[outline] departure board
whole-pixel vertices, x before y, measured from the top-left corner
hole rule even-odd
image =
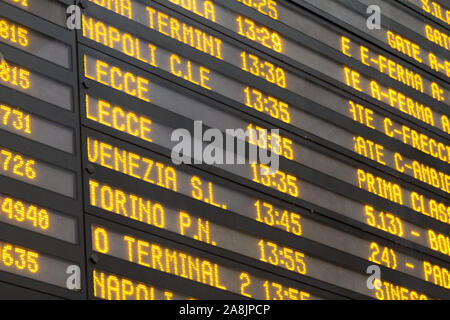
[[[450,300],[450,6],[443,1],[405,0],[152,0],[0,0],[0,298],[14,296],[85,300]]]

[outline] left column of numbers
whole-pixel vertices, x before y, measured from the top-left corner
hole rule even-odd
[[[15,287],[32,292],[26,297],[39,298],[86,299],[82,202],[79,121],[75,32],[67,24],[67,12],[72,0],[0,0],[0,299],[14,298]]]

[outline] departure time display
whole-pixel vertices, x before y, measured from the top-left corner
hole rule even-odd
[[[342,0],[152,0],[89,0],[74,3],[68,0],[0,0],[0,299],[12,291],[29,296],[64,299],[145,300],[258,299],[265,300],[315,300],[338,299],[416,300],[449,299],[450,279],[450,139],[450,51],[449,7],[440,0],[356,0],[350,4]],[[381,29],[368,30],[366,8],[373,3],[382,9]],[[376,265],[382,276],[374,280],[368,272]]]

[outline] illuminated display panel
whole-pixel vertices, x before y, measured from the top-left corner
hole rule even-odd
[[[316,300],[320,298],[300,289],[288,288],[281,284],[275,283],[251,274],[233,269],[185,252],[128,235],[114,232],[98,225],[91,225],[91,234],[94,251],[121,259],[129,262],[184,278],[223,290],[260,300],[272,300],[276,298],[280,300]],[[276,290],[282,288],[281,296],[277,296]],[[161,259],[165,260],[162,264]]]
[[[313,84],[305,82],[303,91],[307,92],[308,97],[370,128],[381,132],[436,158],[448,163],[448,147],[443,143],[405,125],[401,125],[390,118],[376,114],[371,109],[344,98]],[[188,66],[184,78],[204,88],[206,87],[225,95],[238,95],[239,91],[243,92],[244,97],[233,97],[238,101],[253,109],[268,114],[274,118],[294,125],[299,128],[304,128],[309,125],[303,120],[307,115],[297,109],[292,108],[286,103],[258,90],[224,77],[206,68],[187,60]],[[147,57],[143,56],[137,59],[149,62],[150,66],[155,66],[155,61],[168,60],[182,63],[178,55],[167,57],[170,53],[149,43],[153,48]],[[160,62],[159,67],[173,74],[183,76],[173,64],[164,66]],[[421,109],[421,117],[435,124],[431,109]],[[442,116],[440,120],[443,130],[450,130],[450,122],[446,116]],[[92,71],[104,66],[96,66],[91,62],[92,67],[85,70],[85,74],[89,71],[87,77],[95,79]],[[323,132],[315,127],[309,130],[318,131],[317,135],[322,136]],[[424,136],[423,143],[419,142],[418,136]],[[204,83],[199,82],[203,74]],[[200,74],[195,76],[194,68]],[[143,100],[150,100],[147,95]],[[102,82],[102,78],[96,80]],[[128,93],[135,91],[130,89]],[[361,111],[366,112],[365,116]],[[226,90],[228,88],[235,90]]]
[[[44,119],[38,116],[29,113],[20,108],[6,104],[0,102],[0,129],[22,136],[26,138],[72,154],[74,153],[74,136],[73,131],[67,128],[50,121]]]
[[[434,203],[438,209],[434,218],[446,224],[450,221],[449,207],[442,201],[438,201],[425,197],[418,192],[402,188],[397,184],[361,169],[349,166],[334,159],[298,145],[292,144],[292,153],[302,155],[298,162],[347,182],[381,197],[413,209],[420,212],[418,203]],[[151,89],[152,85],[148,79],[136,75],[130,72],[126,72],[103,61],[95,59],[85,55],[85,75],[91,79],[96,79],[101,83],[118,88],[125,88],[124,84],[117,81],[115,75],[128,74],[129,79],[138,79],[134,81],[142,84],[141,91],[146,95],[143,100],[147,102],[158,92]],[[297,178],[287,173],[281,172],[277,173],[269,179],[264,179],[257,173],[258,169],[255,164],[251,166],[227,166],[223,169],[297,198],[299,194],[299,188],[296,182]],[[374,160],[378,162],[386,155],[386,160],[389,156],[387,152],[376,146],[369,152],[367,143],[373,143],[361,137],[355,137],[350,135],[347,139],[359,154],[367,155],[372,152]],[[391,153],[391,158],[394,164],[393,168],[406,173],[405,166],[411,166],[408,162],[403,162],[404,158],[398,153]],[[441,177],[442,186],[448,185],[449,178],[442,172],[436,176]],[[236,128],[236,120],[230,122],[234,124],[224,128]],[[325,123],[318,125],[316,120],[317,128],[323,129]],[[139,89],[134,89],[134,96],[139,95]],[[237,127],[247,128],[248,124],[239,125]],[[96,70],[95,74],[86,72],[88,70]],[[289,183],[280,183],[287,178]],[[332,136],[336,136],[336,131],[332,131]],[[168,146],[165,139],[163,146]],[[181,106],[186,107],[185,100]],[[341,133],[341,138],[346,136]],[[99,151],[95,149],[95,154]]]
[[[124,233],[118,233],[94,223],[91,227],[92,246],[94,251],[121,259],[129,262],[205,284],[220,289],[232,292],[255,299],[262,300],[312,300],[321,299],[307,292],[292,288],[287,288],[282,284],[275,283],[249,273],[236,270],[186,252],[140,238]],[[346,274],[348,282],[354,282],[355,287],[361,287],[360,281],[364,282],[363,288],[371,297],[376,298],[381,295],[382,288],[376,291],[367,289],[363,279],[356,280],[357,273]],[[432,298],[409,289],[408,294],[415,293],[411,298],[428,300]],[[274,291],[283,292],[279,297]],[[285,290],[279,290],[281,286]],[[295,294],[290,295],[293,290]]]
[[[86,56],[85,57],[85,76],[90,79],[100,82],[139,98],[150,103],[149,80],[136,76],[109,65],[105,62]],[[433,182],[429,179],[419,177],[417,168],[422,165],[417,161],[409,160],[398,154],[391,152],[389,165],[382,160],[378,162],[419,179],[428,184],[448,192],[447,183],[448,179],[444,173],[440,174],[441,178],[441,182]],[[159,67],[176,75],[180,76],[183,71],[175,70],[174,62],[181,64],[180,58],[176,55],[159,48],[153,45],[149,44],[152,49],[149,53],[150,63],[151,65],[158,61],[170,61],[170,68],[168,65]],[[215,80],[220,81],[227,81],[230,86],[238,87],[238,83],[231,82],[228,78],[220,77],[217,75],[214,79],[210,77],[209,69],[198,65],[200,76],[200,82],[195,83],[205,88],[212,89],[213,86],[209,87],[209,81]],[[183,78],[188,79],[192,76],[191,68],[198,66],[188,61],[187,69],[188,74]],[[252,95],[256,94],[247,86],[244,90],[247,94],[246,100],[250,100]],[[218,89],[214,91],[227,91],[220,85],[218,84],[213,87]],[[355,141],[348,139],[347,146],[350,142],[350,148],[354,148]],[[357,105],[353,103],[349,103],[356,113]],[[368,155],[365,149],[362,153],[359,149],[354,151]],[[445,145],[441,144],[440,147],[441,153]],[[406,163],[406,168],[402,164],[404,160]],[[287,109],[285,109],[285,115],[287,116]],[[444,149],[444,154],[449,151]],[[435,155],[439,153],[437,148]],[[439,172],[439,170],[433,169],[434,171]],[[361,143],[366,145],[366,141]],[[297,118],[301,119],[300,114]],[[367,145],[362,148],[366,149]],[[400,166],[397,162],[401,162]],[[299,125],[300,128],[305,128]]]
[[[351,180],[352,172],[356,172],[358,168],[353,168],[329,158],[301,145],[286,137],[278,135],[272,136],[267,130],[270,128],[264,128],[242,120],[198,102],[191,100],[193,105],[191,108],[185,108],[186,102],[182,106],[189,118],[204,121],[205,125],[225,130],[232,128],[248,130],[254,130],[245,140],[261,148],[274,151],[282,157],[316,169],[350,183],[354,185],[360,185],[360,181]],[[417,161],[409,160],[398,152],[392,152],[373,142],[360,136],[355,136],[350,133],[337,128],[327,123],[320,123],[321,130],[329,133],[340,134],[341,140],[348,141],[347,148],[378,163],[388,166],[400,172],[408,174],[430,185],[449,193],[450,189],[450,176],[436,170]],[[103,99],[98,99],[86,96],[86,118],[149,142],[153,142],[170,149],[176,145],[170,141],[171,132],[176,128],[164,128],[153,122],[153,126],[158,126],[154,139],[150,138],[151,126],[151,120],[141,115],[136,115],[130,111],[127,111],[113,103]],[[169,97],[172,102],[160,104],[172,110],[177,111],[170,108],[171,105],[176,105],[173,101],[177,93],[169,95],[156,89],[164,97]],[[325,166],[318,163],[318,159],[324,159]],[[431,176],[442,177],[437,180]],[[213,121],[208,115],[214,115]],[[185,101],[191,101],[187,96]],[[346,145],[339,141],[341,145]]]
[[[179,120],[201,119],[208,127],[256,129],[247,142],[263,149],[273,149],[274,144],[281,144],[282,169],[267,177],[260,174],[266,168],[258,164],[223,168],[217,178],[214,167],[204,167],[210,174],[174,166],[169,160],[98,134],[84,134],[82,139],[84,166],[90,177],[85,179],[85,200],[99,213],[131,220],[140,221],[139,228],[160,227],[170,240],[181,235],[202,242],[198,246],[211,253],[210,261],[176,248],[156,238],[151,242],[142,234],[124,239],[126,233],[118,226],[105,231],[112,241],[106,253],[93,234],[94,250],[132,263],[249,297],[264,299],[320,299],[299,285],[303,276],[332,284],[378,299],[428,299],[449,286],[447,258],[450,254],[450,238],[445,229],[450,220],[448,202],[426,197],[357,167],[356,161],[340,160],[311,146],[314,141],[343,152],[341,146],[362,162],[383,165],[431,186],[437,191],[449,193],[448,168],[450,161],[448,105],[450,90],[447,84],[401,60],[384,54],[382,50],[366,48],[363,41],[347,37],[331,30],[321,38],[321,29],[296,30],[310,35],[339,52],[329,60],[330,51],[323,51],[304,40],[296,40],[294,29],[283,35],[277,27],[285,20],[283,1],[259,0],[236,0],[275,21],[268,27],[259,23],[258,15],[240,16],[237,4],[174,0],[149,2],[151,6],[169,12],[164,6],[174,4],[191,11],[185,14],[195,20],[202,16],[244,37],[245,48],[225,34],[223,39],[210,35],[206,26],[189,34],[189,24],[171,16],[133,0],[131,12],[126,10],[127,1],[104,1],[105,6],[118,5],[118,13],[154,30],[148,30],[103,13],[94,6],[83,7],[85,37],[80,33],[79,71],[81,88],[80,103],[83,124],[148,149],[171,148],[170,135]],[[56,149],[46,156],[7,143],[0,147],[0,174],[76,199],[76,173],[46,163],[45,159],[55,163],[70,161],[64,167],[75,168],[76,150],[78,112],[63,119],[63,126],[42,113],[41,104],[36,107],[7,98],[0,102],[0,129]],[[344,269],[342,278],[328,274],[342,270],[334,265],[344,265],[344,259],[326,257],[323,252],[303,248],[298,242],[288,243],[278,234],[270,241],[270,233],[244,233],[245,229],[206,220],[203,214],[188,207],[183,212],[168,201],[159,203],[158,212],[154,210],[159,197],[146,191],[131,194],[123,181],[136,179],[164,189],[161,193],[178,192],[225,214],[229,211],[251,219],[249,227],[263,224],[318,243],[399,272],[399,278],[415,277],[416,285],[397,282],[393,271],[379,290],[367,291],[365,269],[358,273]],[[0,221],[5,229],[15,226],[59,240],[83,246],[84,239],[78,239],[77,219],[65,215],[56,194],[44,205],[8,191],[0,195]],[[0,84],[70,111],[77,111],[78,93],[72,91],[68,80],[41,69],[8,54],[0,72]],[[70,47],[54,40],[57,26],[51,36],[43,29],[27,29],[14,14],[0,18],[0,41],[5,50],[14,51],[10,46],[66,68],[71,67]],[[172,292],[169,286],[155,286],[124,270],[112,271],[93,270],[90,295],[102,299],[186,299],[190,296]],[[0,242],[0,269],[65,288],[70,264],[12,244]],[[371,227],[374,234],[410,241],[436,253],[426,250],[433,262],[426,260],[426,254],[416,258],[412,249],[391,248],[381,238],[359,237],[349,230],[297,214],[294,206],[305,206],[304,200],[334,212],[348,224],[359,222]],[[90,45],[141,68],[164,76],[190,88],[227,104],[234,99],[246,114],[242,119],[237,110],[227,113],[228,106],[208,105],[206,98],[179,92],[176,85],[166,86],[163,79],[137,72],[98,60],[99,54],[87,54],[83,70],[84,49],[81,43]],[[66,4],[50,0],[2,0],[11,12],[20,13],[18,8],[66,28]],[[255,45],[277,58],[290,57],[284,63],[296,66],[302,63],[330,77],[322,80],[336,83],[335,87],[313,83],[308,76],[251,53]],[[299,265],[289,265],[291,251],[296,259],[303,255],[306,274],[298,272],[299,287],[269,280]],[[285,131],[275,139],[264,136],[265,125],[248,115],[259,112],[272,117]],[[389,87],[361,73],[369,67],[413,89]],[[302,96],[355,121],[347,130],[334,114],[327,122],[327,111],[307,104]],[[246,272],[241,260],[267,263],[267,278],[258,273]],[[134,199],[152,203],[153,214],[160,213],[164,223],[134,208]],[[421,49],[433,69],[448,73],[446,61],[425,51]],[[423,153],[423,158],[414,150],[392,143],[377,133],[366,136],[368,129],[375,130]],[[418,129],[419,125],[402,121],[402,114],[419,121],[434,132]],[[98,83],[118,90],[119,106]],[[92,14],[110,22],[111,27],[93,17],[94,31],[86,30]],[[293,137],[293,133],[306,136],[300,129],[318,136],[308,141]],[[299,164],[320,171],[317,182]],[[384,103],[364,105],[359,98],[367,96]],[[36,270],[51,270],[56,275],[23,275]],[[414,80],[399,79],[402,72],[414,71]],[[185,116],[165,119],[163,109]],[[230,269],[224,259],[237,256],[242,255]],[[177,50],[176,40],[197,50]],[[121,92],[140,100],[138,109],[131,98],[129,104]],[[337,62],[352,55],[351,67]],[[380,184],[394,188],[383,194],[377,189]],[[345,91],[362,93],[353,101]],[[178,263],[167,270],[174,253]],[[302,24],[296,11],[292,9],[291,16]],[[114,171],[127,175],[116,181]],[[226,250],[231,251],[220,258],[213,255]],[[88,91],[93,82],[100,92]],[[316,215],[333,216],[325,209]],[[112,175],[97,175],[93,168]],[[355,61],[364,65],[364,70],[358,70]],[[242,185],[227,180],[234,176]],[[105,229],[95,222],[91,228]],[[100,149],[91,153],[97,141]],[[34,243],[28,247],[45,248]],[[90,223],[85,226],[89,237]],[[195,8],[184,8],[188,2]],[[433,3],[436,18],[439,11]],[[392,201],[392,207],[381,197]],[[129,264],[127,270],[138,268]],[[196,271],[197,258],[201,267]]]
[[[17,23],[2,16],[0,16],[0,41],[31,54],[67,68],[71,68],[71,58],[70,47],[58,41],[58,40],[49,38],[27,27]]]
[[[440,54],[434,53],[427,48],[423,47],[399,33],[382,26],[380,30],[376,30],[368,32],[366,25],[366,19],[365,17],[342,4],[337,2],[324,0],[305,0],[306,2],[319,9],[339,19],[361,31],[379,40],[392,49],[407,57],[412,59],[417,62],[426,66],[432,70],[450,78],[450,61]]]
[[[129,110],[123,107],[103,99],[99,99],[86,96],[86,117],[91,120],[102,124],[133,136],[148,142],[152,142],[167,148],[174,145],[170,140],[172,129],[151,120],[147,117]],[[372,175],[356,169],[350,168],[344,164],[338,163],[334,160],[296,143],[290,143],[284,151],[289,155],[293,155],[298,162],[320,170],[365,189],[367,181]],[[240,126],[245,128],[246,122],[233,117],[218,110],[215,111],[217,118],[221,124],[217,127],[224,130],[227,128],[237,128]],[[211,114],[211,110],[207,107],[200,109],[200,103],[188,108],[191,112],[199,114]],[[444,216],[436,215],[435,218],[440,222],[448,223],[448,208],[443,210]],[[348,178],[354,177],[354,172],[358,172],[358,184]],[[183,107],[192,106],[189,102],[190,98],[185,97]],[[216,122],[210,123],[206,117],[203,117],[207,125],[214,126]],[[391,193],[379,194],[383,197],[394,195],[395,191]],[[125,121],[124,119],[129,118],[129,114],[133,116],[133,121]],[[243,171],[237,171],[238,174],[248,177]],[[407,199],[409,196],[402,194],[401,199]],[[174,97],[174,94],[163,94],[167,97]],[[138,119],[146,119],[143,125],[140,120],[140,125]],[[419,194],[415,193],[415,195],[409,195],[412,199]],[[319,162],[328,164],[320,166]],[[126,128],[133,128],[127,132]],[[413,209],[419,208],[414,205]],[[369,189],[370,193],[375,191]],[[323,158],[323,162],[318,160]],[[390,200],[395,200],[393,196]]]
[[[438,25],[427,23],[415,15],[408,14],[408,10],[405,10],[404,6],[390,3],[384,0],[378,0],[370,2],[367,0],[357,0],[360,2],[368,6],[373,4],[378,5],[385,16],[407,28],[411,31],[417,34],[434,46],[442,48],[450,52],[450,32]]]
[[[359,40],[349,38],[299,12],[286,7],[279,3],[276,3],[275,7],[277,20],[328,45],[329,46],[373,68],[388,75],[392,78],[420,91],[427,87],[432,88],[434,81],[426,78],[427,76],[417,73],[405,62],[398,62],[396,58],[380,53],[381,51],[370,49],[363,43]],[[348,108],[338,108],[339,104],[333,110],[347,116],[351,113],[354,120],[369,127],[412,146],[417,149],[434,157],[436,157],[426,150],[415,143],[408,142],[410,129],[406,125],[395,124],[395,129],[391,130],[391,124],[396,123],[392,119],[378,114],[372,109],[360,105],[356,106],[356,103],[350,103]],[[254,1],[239,1],[240,2],[257,10],[262,13],[255,4],[262,4],[267,5],[264,1],[260,2]],[[412,132],[413,136],[423,135],[423,133]],[[445,132],[449,133],[448,125],[445,124]],[[322,92],[319,96],[326,96],[326,92]],[[448,123],[446,118],[442,123]],[[437,157],[446,162],[442,157]],[[404,74],[410,75],[404,78]],[[435,140],[431,143],[435,146]],[[330,103],[329,107],[334,106]],[[441,149],[445,147],[442,144]]]
[[[136,264],[171,274],[220,289],[261,300],[270,300],[277,298],[280,300],[316,300],[320,298],[300,289],[286,287],[281,284],[275,283],[247,273],[232,269],[194,255],[165,246],[150,242],[128,235],[117,233],[98,225],[91,225],[92,249],[97,252],[108,255]],[[152,257],[151,251],[155,257],[148,263],[144,256]],[[277,289],[281,288],[285,289],[281,291],[281,295],[277,297]],[[165,259],[166,263],[161,263],[161,259]],[[152,250],[146,252],[143,250]]]
[[[66,27],[66,9],[64,5],[56,0],[0,0],[10,4],[40,17],[47,20],[55,23],[62,26]]]
[[[450,148],[447,144],[405,125],[400,124],[388,117],[377,114],[371,109],[350,100],[341,99],[342,104],[334,104],[335,111],[337,111],[357,122],[373,130],[377,130],[392,138],[396,139],[422,152],[446,163],[450,163]],[[296,122],[292,124],[299,128],[309,131],[322,138],[332,141],[349,149],[354,150],[354,145],[353,136],[346,139],[339,139],[339,135],[336,131],[343,131],[339,128],[324,130],[320,127],[334,127],[329,123],[325,122],[308,114],[296,109],[290,109],[289,105],[271,96],[265,96],[261,91],[247,86],[244,90],[245,94],[246,105],[261,112],[268,112],[272,117],[277,118],[284,122],[293,122],[292,116],[294,115]],[[168,101],[160,101],[158,92],[165,91],[159,85],[153,84],[153,99],[157,100],[156,104],[163,106],[177,105]],[[89,56],[85,62],[91,64],[85,72],[99,68],[105,69],[101,73],[106,73],[107,66],[102,64],[96,66]],[[185,114],[190,111],[185,108],[178,108],[177,113]],[[193,113],[186,115],[193,119],[199,115],[199,113]],[[101,79],[95,79],[100,82],[112,86],[111,82],[107,83]],[[324,89],[320,89],[319,95],[328,93]],[[118,90],[124,91],[123,86],[118,85]],[[326,103],[331,106],[331,99]],[[128,94],[135,95],[129,90]],[[143,100],[150,100],[146,96]]]
[[[64,170],[24,155],[18,152],[0,146],[0,175],[6,176],[29,184],[73,198],[76,198],[75,185],[75,174],[69,171]]]
[[[335,56],[329,57],[324,56],[320,50],[313,51],[298,43],[284,35],[270,29],[221,5],[217,2],[212,2],[214,7],[214,15],[209,16],[205,13],[195,10],[194,6],[187,7],[185,3],[175,1],[171,1],[188,10],[204,17],[254,42],[261,44],[275,53],[279,53],[315,69],[340,81],[349,84],[347,79],[342,77],[343,71],[342,65],[335,63],[331,63],[330,59],[335,59]],[[403,83],[410,83],[409,87],[412,87],[420,92],[432,97],[437,101],[442,102],[449,102],[450,96],[450,92],[445,88],[425,78],[416,73],[413,75],[405,71],[404,67],[396,65],[395,70],[392,70],[392,63],[388,64],[387,59],[373,62],[368,57],[370,52],[367,50],[362,57],[365,65],[369,60],[375,67],[379,67],[385,73],[389,72],[391,77]],[[345,54],[341,45],[334,48]],[[369,77],[359,75],[367,81],[373,81]],[[206,8],[205,1],[200,1],[197,5],[201,6],[201,2]],[[335,36],[334,40],[338,40],[342,36]],[[156,26],[160,30],[164,30],[161,26]],[[323,37],[318,37],[321,42]],[[277,12],[280,7],[277,5]],[[304,17],[297,17],[298,20]],[[404,71],[403,75],[400,71]]]
[[[76,220],[64,215],[38,205],[35,205],[11,196],[0,194],[0,221],[9,224],[49,236],[58,239],[72,243],[78,243]]]
[[[376,48],[368,47],[368,44],[360,40],[350,36],[346,33],[338,32],[339,28],[334,28],[329,25],[325,25],[323,21],[319,22],[303,13],[297,10],[293,10],[285,6],[281,3],[277,3],[275,7],[277,11],[277,16],[276,20],[300,32],[309,36],[315,40],[325,44],[348,57],[352,58],[366,66],[370,67],[411,88],[419,92],[427,94],[434,97],[439,97],[433,92],[439,92],[440,87],[449,87],[445,84],[415,68],[408,63],[399,59]],[[254,9],[261,13],[256,7]],[[443,92],[448,92],[445,88]],[[245,0],[242,4],[246,5]]]
[[[70,267],[77,266],[72,263],[55,258],[41,253],[37,251],[1,241],[0,244],[0,270],[53,285],[64,288],[69,290],[67,285],[68,275],[66,272]]]
[[[305,88],[313,84],[273,63],[245,51],[199,29],[191,29],[198,31],[196,36],[188,37],[185,30],[191,26],[179,20],[153,8],[135,1],[127,3],[132,7],[127,10],[121,7],[122,11],[116,10],[121,14],[164,35],[186,44],[202,52],[234,65],[247,73],[263,79],[272,84],[315,101],[318,98]],[[291,51],[300,56],[296,59],[309,66],[317,69],[356,90],[362,92],[379,101],[428,125],[436,127],[445,132],[449,132],[447,128],[448,116],[432,110],[429,106],[392,88],[388,87],[345,66],[306,48],[301,47]],[[209,90],[221,93],[219,86],[213,87],[210,77],[213,73],[209,68],[197,65],[188,59],[184,59],[177,55],[168,62],[163,62],[153,55],[161,54],[164,50],[147,41],[126,33],[93,18],[84,16],[83,25],[83,33],[84,37],[113,48],[151,66],[157,67],[167,71]],[[447,91],[441,88],[435,82],[436,96],[434,101],[449,101],[450,97]],[[242,103],[242,98],[236,96],[246,88],[242,84],[240,90],[235,86],[235,94],[230,97],[230,89],[227,96]],[[227,89],[231,88],[223,79],[221,86]],[[131,41],[138,41],[130,46]],[[186,70],[187,66],[193,69]]]
[[[450,26],[450,9],[446,8],[443,4],[436,1],[430,0],[409,0],[407,1],[411,3],[418,7],[425,13],[441,21],[449,26]]]
[[[169,136],[173,130],[152,120],[148,116],[144,116],[129,109],[107,101],[108,100],[93,98],[86,95],[86,117],[91,120],[97,122],[114,129],[121,131],[148,142],[152,142],[165,147],[172,145]],[[365,209],[365,213],[367,217],[367,223],[370,223],[374,228],[376,225],[380,228],[395,234],[402,237],[404,235],[403,224],[398,218],[387,212],[389,223],[396,222],[388,228],[382,226],[386,218],[384,213],[379,216],[381,223],[376,223],[377,218],[375,218],[373,209],[368,205]],[[217,110],[217,117],[223,125],[227,125],[232,117]],[[449,247],[450,243],[446,244],[445,236],[440,235],[442,244],[440,252],[446,254],[446,248]],[[208,114],[208,110],[199,110],[189,107],[188,109],[199,114]],[[190,106],[189,99],[190,98],[186,97],[183,106]],[[429,234],[429,240],[432,241],[434,232],[432,230]],[[261,216],[256,221],[262,221]],[[270,220],[272,225],[275,225],[273,220]],[[173,98],[173,94],[169,95],[164,94]],[[332,246],[334,241],[328,244]],[[131,118],[131,121],[124,121]],[[435,248],[438,242],[434,243]],[[239,122],[245,123],[243,120]]]
[[[172,291],[155,287],[155,286],[129,279],[121,276],[106,272],[97,270],[93,270],[93,295],[97,298],[107,300],[196,300],[190,297],[176,293]]]
[[[138,151],[125,150],[112,144],[106,143],[93,138],[88,138],[88,161],[98,164],[106,168],[159,187],[177,192],[217,208],[231,211],[269,225],[295,234],[295,223],[285,224],[282,219],[286,210],[258,197],[252,196],[225,186],[221,183],[215,183],[214,179],[203,174],[195,175],[176,169],[167,163],[154,160],[151,156],[144,156]],[[449,255],[449,239],[447,235],[406,222],[394,214],[377,208],[369,204],[365,204],[349,199],[307,182],[300,181],[301,191],[300,198],[358,221],[394,236],[412,241],[442,254]],[[273,212],[277,212],[281,217],[274,219]]]
[[[435,214],[426,214],[430,217],[444,224],[450,224],[449,207],[444,200],[431,199],[416,191],[404,188],[392,181],[385,179],[365,170],[351,167],[321,154],[310,152],[304,157],[313,169],[319,170],[356,186],[386,200],[408,207],[419,213],[425,214],[423,207],[431,208],[435,206],[436,210]],[[127,151],[96,139],[87,138],[87,151],[89,161],[131,176],[144,181],[186,194],[181,187],[177,185],[176,171],[172,166],[165,167],[166,173],[148,171],[154,163],[139,155],[129,155]],[[304,189],[310,188],[308,183],[300,182],[300,178],[280,169],[269,175],[269,167],[261,164],[254,163],[243,165],[212,165],[234,174],[260,185],[273,189],[296,199],[300,198],[306,200],[302,194]],[[133,160],[131,169],[126,161],[131,156]]]
[[[52,104],[66,110],[73,110],[73,93],[70,87],[40,75],[22,66],[17,65],[7,60],[0,64],[0,85],[8,87]]]
[[[182,209],[174,209],[173,204],[162,203],[153,199],[149,199],[97,181],[90,179],[90,205],[102,209],[111,213],[121,215],[129,219],[170,231],[208,244],[214,247],[220,247],[287,270],[296,273],[324,281],[352,290],[359,291],[345,279],[336,276],[333,272],[337,272],[341,275],[349,274],[349,270],[342,269],[323,260],[311,257],[311,252],[304,251],[300,248],[284,246],[270,239],[239,231],[221,225]],[[445,279],[448,269],[395,251],[391,248],[372,241],[365,240],[306,218],[301,218],[299,214],[284,210],[280,218],[280,213],[272,213],[273,205],[258,200],[255,204],[257,211],[256,221],[274,224],[277,218],[278,227],[283,227],[297,236],[303,236],[311,240],[320,241],[326,234],[326,244],[332,247],[384,266],[416,277],[442,287],[450,288],[450,279]],[[263,210],[267,214],[263,221],[262,214]],[[389,220],[397,224],[393,216]],[[367,294],[366,290],[360,293]],[[302,233],[307,229],[306,235]]]

